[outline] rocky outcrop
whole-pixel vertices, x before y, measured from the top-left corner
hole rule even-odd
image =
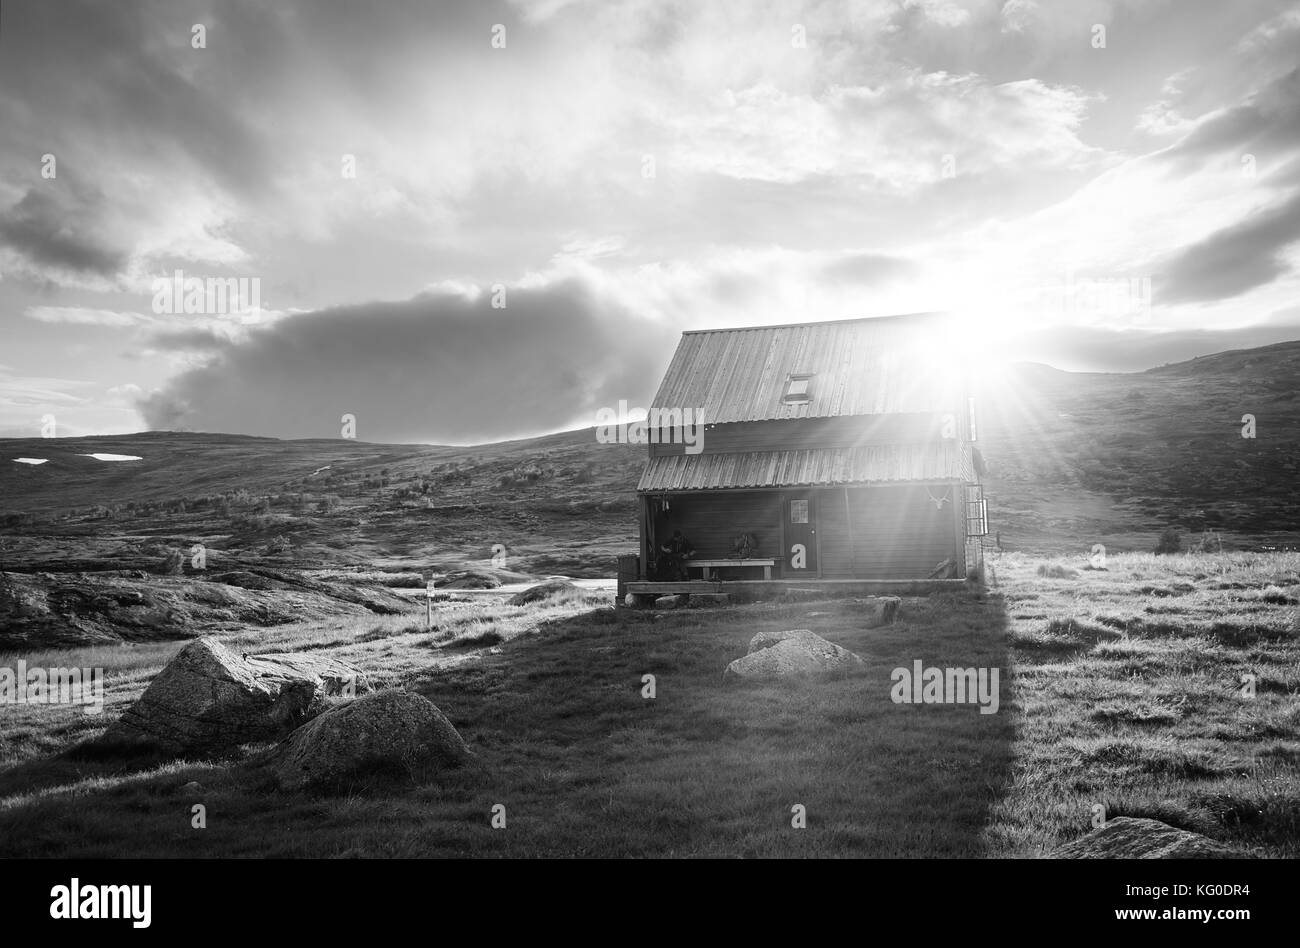
[[[1244,854],[1198,833],[1176,828],[1156,820],[1143,818],[1117,817],[1108,821],[1101,827],[1050,852],[1047,856],[1055,858],[1090,859],[1184,859],[1242,858]]]
[[[851,671],[865,664],[859,656],[807,630],[790,630],[779,632],[765,632],[755,635],[751,640],[747,655],[730,663],[723,677],[760,680]]]
[[[406,599],[388,589],[340,582],[322,583],[292,573],[258,568],[220,572],[197,571],[181,576],[161,576],[125,571],[86,573],[0,573],[0,650],[23,650],[126,641],[136,642],[194,638],[205,633],[254,626],[271,626],[302,621],[327,620],[346,615],[395,614],[412,608]]]
[[[450,573],[437,580],[437,587],[443,589],[495,589],[503,584],[502,580],[492,572],[480,570],[463,570]]]
[[[524,605],[541,601],[562,592],[579,589],[576,585],[566,580],[551,580],[531,587],[512,596],[507,603],[511,605]]]
[[[312,655],[240,656],[214,638],[201,638],[187,645],[158,673],[143,694],[104,735],[108,741],[142,744],[170,753],[224,753],[246,743],[278,739],[325,709],[328,695],[346,696],[370,690],[367,681],[355,667],[334,659]]]
[[[378,774],[399,776],[418,782],[464,763],[470,755],[459,733],[434,704],[417,694],[393,690],[370,694],[334,707],[297,729],[268,755],[268,762],[282,790],[335,787]]]

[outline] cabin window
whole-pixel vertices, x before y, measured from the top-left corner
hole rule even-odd
[[[808,502],[805,498],[804,500],[790,500],[790,511],[791,523],[805,524],[809,522],[808,515]]]
[[[784,400],[798,402],[809,401],[811,397],[810,393],[811,375],[804,374],[790,376],[787,381],[786,390],[784,394]]]

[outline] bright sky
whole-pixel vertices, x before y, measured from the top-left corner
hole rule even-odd
[[[1068,369],[1133,370],[1215,351],[1300,338],[1300,7],[1282,2],[1195,0],[909,0],[836,2],[332,2],[7,0],[0,24],[0,436],[37,436],[51,414],[61,435],[175,428],[294,437],[339,437],[342,415],[353,413],[361,440],[477,442],[593,424],[599,407],[648,404],[681,330],[949,309],[964,315],[986,343],[980,358],[1034,359]],[[234,278],[259,295],[259,314],[157,312],[154,280],[179,271],[193,279]]]

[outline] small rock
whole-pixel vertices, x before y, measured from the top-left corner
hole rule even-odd
[[[654,601],[654,607],[662,609],[675,609],[686,605],[689,598],[686,594],[674,594],[658,597]]]
[[[853,600],[853,604],[860,612],[864,621],[864,627],[870,629],[890,624],[895,621],[901,601],[899,597],[867,597]]]
[[[202,792],[204,789],[200,783],[196,781],[190,781],[181,787],[182,793],[191,794]]]
[[[380,770],[401,773],[416,781],[464,763],[470,755],[459,733],[434,704],[418,694],[394,690],[373,693],[334,707],[300,727],[272,751],[268,759],[283,789],[336,785]]]
[[[1176,828],[1157,820],[1144,818],[1119,817],[1106,821],[1103,826],[1046,854],[1051,858],[1118,859],[1244,858],[1245,854],[1200,834]]]

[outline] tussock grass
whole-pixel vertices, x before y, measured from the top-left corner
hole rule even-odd
[[[997,567],[1005,589],[1023,600],[1033,598],[1034,612],[1013,619],[1011,632],[1018,696],[1024,708],[1014,779],[1017,790],[1007,796],[987,831],[1009,853],[1039,853],[1090,830],[1091,807],[1101,804],[1109,815],[1151,816],[1270,856],[1300,856],[1294,811],[1300,798],[1300,713],[1292,696],[1300,692],[1300,641],[1289,606],[1276,593],[1294,586],[1300,554],[1111,554],[1107,574],[1084,574],[1075,587],[1063,588],[1040,575],[1039,562],[1022,554],[1002,557]],[[1222,800],[1242,801],[1248,811],[1268,814],[1246,824]],[[1253,697],[1245,697],[1246,676],[1254,677]]]
[[[361,796],[279,795],[239,766],[207,771],[204,801],[215,815],[204,834],[184,832],[183,771],[100,772],[86,785],[87,761],[65,786],[13,795],[21,774],[0,774],[0,836],[5,850],[40,856],[63,852],[211,855],[856,855],[980,855],[980,828],[1007,779],[1014,733],[1011,715],[981,715],[974,706],[898,706],[889,699],[891,670],[915,660],[1005,667],[1002,608],[995,602],[947,596],[907,602],[901,622],[885,630],[861,630],[848,603],[767,605],[703,612],[617,614],[604,605],[563,614],[544,604],[531,614],[546,627],[507,640],[501,654],[414,672],[403,681],[442,707],[475,751],[479,766],[415,789],[373,788]],[[758,630],[810,627],[869,659],[864,672],[816,685],[724,685],[720,672]],[[506,804],[510,830],[494,833],[487,820],[495,802]],[[809,831],[790,826],[794,804],[807,806]],[[641,696],[646,674],[656,676],[656,698]],[[508,623],[512,609],[489,604],[484,609]]]
[[[419,614],[257,630],[228,637],[249,651],[328,649],[378,680],[424,693],[448,714],[476,754],[477,765],[413,788],[380,783],[339,795],[281,794],[239,763],[134,761],[60,756],[102,726],[62,709],[20,708],[0,724],[0,855],[283,856],[1034,856],[1089,830],[1096,805],[1109,815],[1150,816],[1268,856],[1300,857],[1300,638],[1293,604],[1300,554],[1112,554],[1105,571],[1082,570],[1063,584],[1055,564],[1017,553],[997,558],[1000,591],[907,599],[893,627],[861,630],[849,603],[818,601],[664,613],[616,611],[597,595],[569,592],[520,608],[500,598],[438,604],[429,630]],[[807,627],[867,659],[863,671],[817,684],[726,684],[720,674],[757,631]],[[930,666],[1002,669],[1001,712],[982,716],[973,705],[899,705],[889,700],[891,670],[919,660]],[[111,676],[112,714],[120,712],[179,643],[123,658]],[[209,805],[209,830],[189,831],[186,815],[192,801]],[[507,805],[508,831],[491,831],[488,817],[495,802]],[[807,806],[808,830],[790,828],[792,805]],[[204,784],[201,800],[179,789],[192,778]],[[656,698],[641,696],[647,674],[655,677]]]
[[[1073,579],[1079,577],[1079,572],[1073,568],[1067,567],[1057,563],[1041,564],[1036,571],[1036,575],[1041,577],[1061,579]]]

